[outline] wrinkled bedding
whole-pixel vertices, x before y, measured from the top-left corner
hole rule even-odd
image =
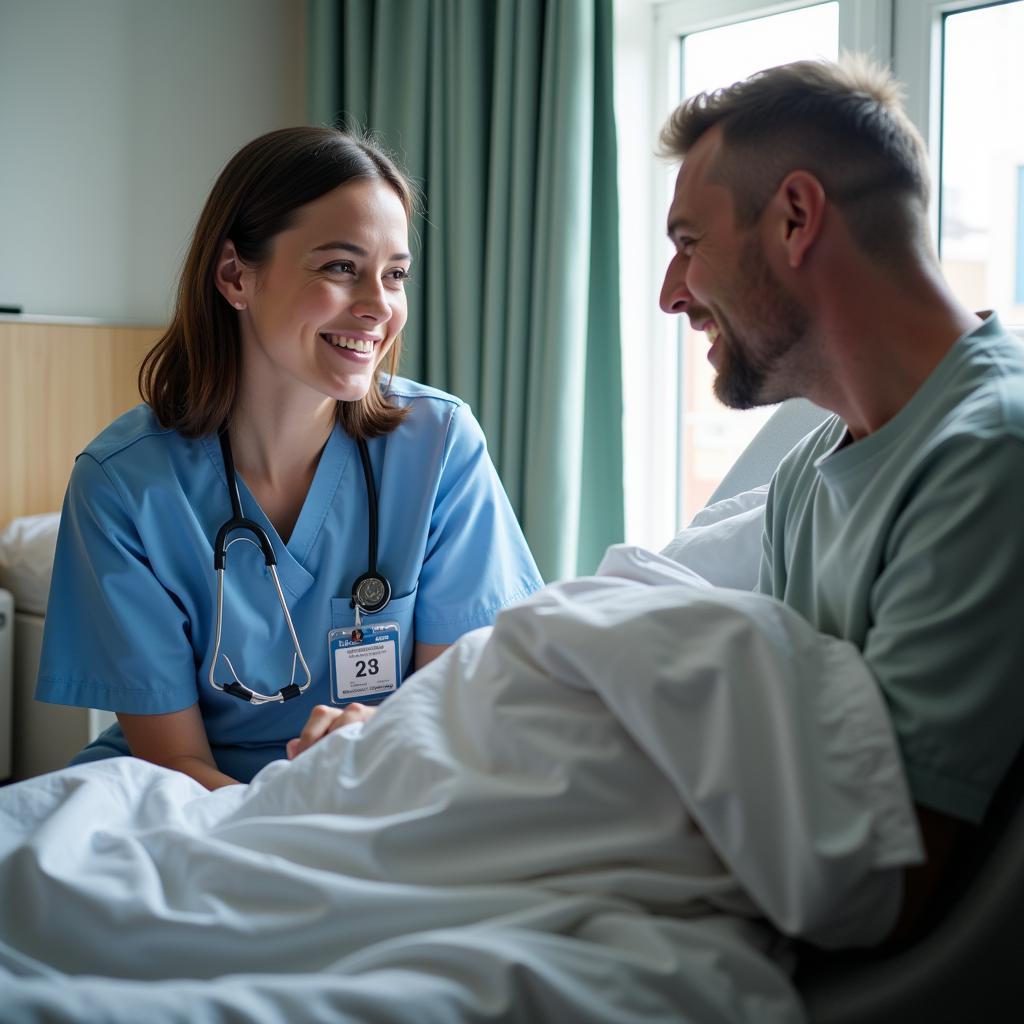
[[[70,768],[0,790],[0,1003],[3,1021],[391,1021],[796,1022],[804,1017],[785,971],[784,936],[798,935],[830,947],[875,941],[891,923],[900,897],[899,867],[921,860],[919,836],[884,705],[855,648],[817,634],[779,603],[756,594],[718,588],[664,557],[624,546],[611,549],[596,576],[550,586],[471,634],[408,682],[369,722],[343,727],[293,761],[271,763],[251,783],[210,793],[180,774],[127,758]]]

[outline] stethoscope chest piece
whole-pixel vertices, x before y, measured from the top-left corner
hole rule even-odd
[[[367,572],[356,579],[353,585],[352,604],[364,613],[371,614],[381,611],[389,603],[391,596],[391,587],[389,581],[384,577],[374,572]]]

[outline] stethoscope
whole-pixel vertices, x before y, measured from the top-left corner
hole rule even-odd
[[[208,679],[214,688],[255,705],[285,701],[304,693],[311,685],[311,673],[302,651],[276,570],[276,559],[271,542],[265,530],[257,523],[243,516],[228,428],[224,425],[219,436],[233,516],[218,529],[214,547],[214,568],[217,575],[217,592],[214,648]],[[224,577],[228,547],[237,540],[244,540],[257,546],[262,550],[294,648],[291,682],[273,695],[252,690],[240,681],[227,654],[221,654]],[[390,602],[391,586],[387,578],[377,571],[378,521],[377,493],[366,441],[360,437],[357,441],[367,492],[368,520],[368,570],[353,582],[351,604],[355,610],[358,627],[361,613],[373,614],[382,611]],[[215,669],[222,655],[233,677],[232,682],[220,683],[215,679]],[[301,665],[306,680],[301,685],[295,683],[296,665]],[[236,531],[249,531],[256,540],[240,536],[228,541],[228,535]]]

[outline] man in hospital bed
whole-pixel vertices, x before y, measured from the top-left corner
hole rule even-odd
[[[801,1021],[803,1010],[785,974],[786,935],[833,947],[875,943],[912,925],[1022,740],[1015,694],[1024,637],[1012,617],[1024,562],[1024,540],[1013,511],[1024,507],[1024,354],[994,320],[964,311],[943,283],[927,238],[925,154],[882,77],[861,67],[802,64],[772,71],[676,111],[663,142],[683,162],[667,224],[676,251],[665,277],[661,304],[708,333],[720,397],[738,407],[803,395],[837,413],[784,459],[768,495],[758,592],[717,586],[671,559],[627,547],[612,548],[595,577],[554,585],[506,612],[417,675],[373,717],[318,715],[290,761],[272,763],[250,784],[208,793],[187,777],[126,758],[68,769],[0,792],[0,998],[5,1020],[248,1020]],[[733,581],[737,546],[729,543],[718,556]],[[686,534],[671,550],[686,561]]]
[[[985,809],[1024,739],[1024,693],[1019,685],[1024,653],[1020,616],[1024,555],[1024,349],[991,312],[973,314],[956,299],[942,277],[929,232],[929,170],[924,144],[899,106],[897,83],[853,60],[843,69],[811,62],[773,71],[679,107],[662,133],[663,148],[683,162],[667,224],[676,252],[663,283],[661,306],[707,334],[719,398],[738,409],[802,396],[835,413],[784,458],[771,483],[758,590],[782,600],[822,633],[854,643],[886,698],[927,850],[927,863],[906,873],[907,888],[896,936],[908,936]]]

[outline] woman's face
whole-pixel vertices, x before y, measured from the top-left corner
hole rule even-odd
[[[244,373],[306,386],[320,395],[343,401],[357,401],[367,393],[379,365],[407,320],[405,285],[410,265],[407,217],[400,198],[385,182],[370,179],[342,185],[299,209],[295,223],[273,239],[269,258],[261,268],[242,270],[246,307],[240,315]]]

